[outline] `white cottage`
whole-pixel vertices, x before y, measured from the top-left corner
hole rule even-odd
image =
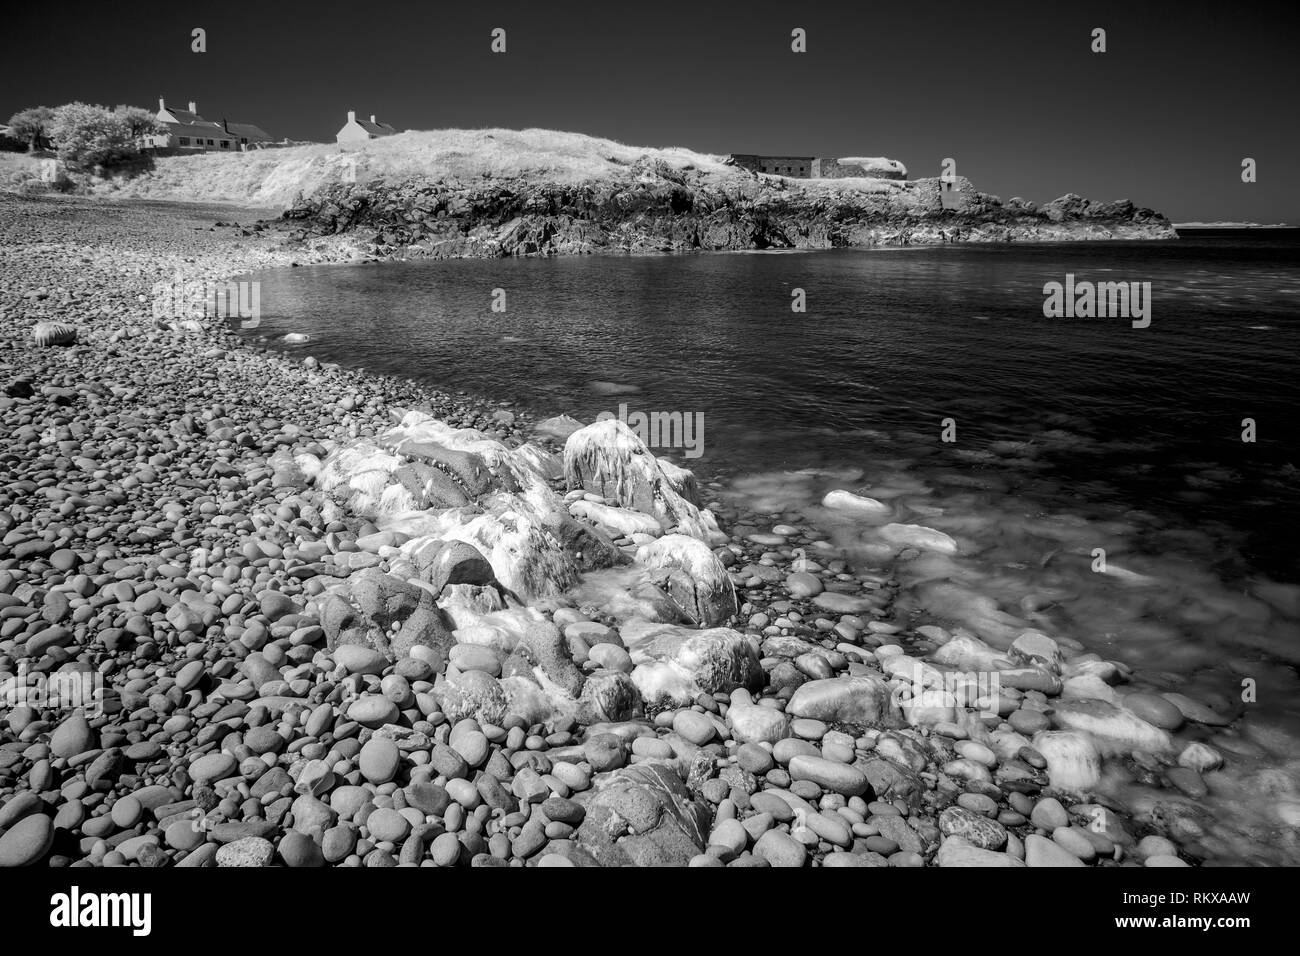
[[[389,124],[378,122],[374,113],[370,116],[369,121],[357,119],[355,111],[349,111],[347,115],[347,123],[336,133],[336,141],[341,146],[355,146],[377,138],[397,134],[398,130]]]

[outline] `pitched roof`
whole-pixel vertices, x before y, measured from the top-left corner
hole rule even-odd
[[[229,122],[227,126],[231,134],[238,138],[242,137],[250,140],[264,140],[269,141],[273,139],[268,133],[255,125],[249,124]]]
[[[236,135],[226,133],[218,124],[205,122],[196,124],[190,123],[166,123],[169,133],[176,135],[191,136],[202,138],[211,138],[238,139]]]
[[[183,125],[193,125],[207,123],[199,114],[185,110],[169,107],[165,110],[175,118],[176,123]]]
[[[356,120],[357,124],[361,126],[366,132],[379,136],[396,134],[398,131],[392,126],[386,123],[375,123],[365,120]]]
[[[176,129],[185,128],[188,135],[200,135],[198,130],[205,129],[216,131],[201,134],[207,137],[215,137],[219,135],[232,137],[236,140],[240,139],[272,141],[273,137],[265,131],[253,124],[235,123],[229,122],[225,124],[205,119],[195,112],[168,107],[167,112],[175,118],[175,122],[162,121],[167,125]]]

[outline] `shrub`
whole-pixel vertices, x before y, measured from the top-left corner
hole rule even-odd
[[[54,111],[47,107],[42,106],[23,110],[13,115],[9,120],[12,137],[26,144],[28,149],[32,151],[48,147]]]
[[[55,111],[50,134],[60,159],[77,166],[108,166],[139,155],[139,145],[132,133],[132,124],[125,116],[100,106],[77,102],[58,107]]]
[[[118,105],[114,110],[115,114],[128,124],[132,138],[136,139],[153,134],[160,134],[166,132],[166,125],[157,120],[155,113],[143,108],[126,105]]]

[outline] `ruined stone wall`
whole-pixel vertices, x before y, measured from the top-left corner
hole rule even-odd
[[[889,170],[878,168],[869,169],[860,164],[845,163],[833,158],[818,158],[813,161],[812,178],[839,178],[862,177],[882,179],[906,180],[907,176],[905,170]]]
[[[799,178],[809,178],[813,176],[813,166],[816,161],[813,157],[767,156],[752,154],[733,154],[731,158],[737,165],[755,172]]]

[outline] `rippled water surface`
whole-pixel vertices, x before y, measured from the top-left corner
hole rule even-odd
[[[827,489],[840,487],[882,499],[895,508],[890,519],[939,527],[961,542],[961,556],[917,563],[906,582],[917,611],[994,636],[1003,628],[1040,627],[1136,667],[1139,682],[1246,713],[1228,731],[1196,730],[1217,747],[1237,747],[1206,805],[1224,831],[1205,846],[1223,860],[1300,860],[1294,826],[1279,825],[1300,798],[1300,551],[1295,544],[1300,525],[1300,377],[1300,242],[1276,235],[1256,238],[662,257],[430,262],[308,267],[261,274],[263,321],[255,333],[269,344],[589,420],[600,411],[703,414],[703,456],[657,448],[702,474],[724,476],[737,501],[768,516],[813,524],[862,561],[873,559],[872,528],[827,514],[818,504]],[[1044,318],[1043,285],[1070,273],[1080,280],[1151,282],[1151,327],[1134,330],[1127,319]],[[309,344],[289,347],[274,340],[290,331],[309,334]],[[795,288],[807,294],[807,313],[790,311]],[[1243,679],[1255,682],[1257,701],[1240,703]],[[1110,573],[1094,572],[1096,548],[1105,549]],[[1257,441],[1242,442],[1243,419],[1253,419]],[[494,290],[504,290],[506,312],[493,312]],[[955,425],[955,442],[942,441],[945,418]]]

